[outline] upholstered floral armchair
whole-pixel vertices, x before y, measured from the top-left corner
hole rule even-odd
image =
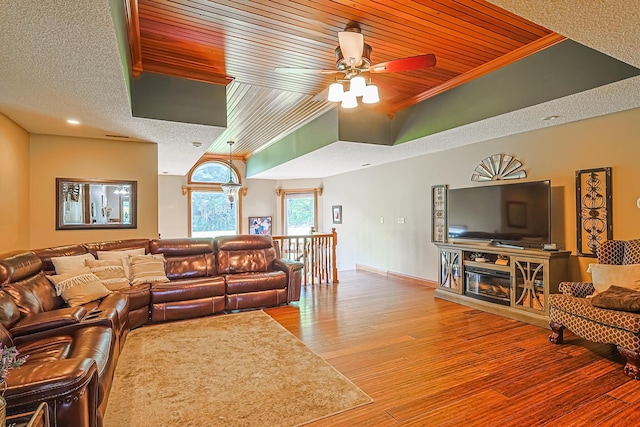
[[[563,332],[566,327],[578,336],[591,341],[616,345],[618,350],[627,360],[623,371],[631,378],[640,380],[640,239],[627,241],[611,240],[602,243],[597,250],[598,264],[602,266],[622,266],[613,268],[607,267],[605,273],[598,272],[598,278],[592,270],[593,283],[579,282],[564,282],[559,285],[560,294],[554,294],[549,296],[551,334],[548,339],[555,344],[563,344]]]

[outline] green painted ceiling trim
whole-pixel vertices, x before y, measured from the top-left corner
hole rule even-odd
[[[248,159],[246,165],[246,174],[249,178],[256,174],[264,171],[333,143],[338,140],[338,109],[335,108],[317,118],[263,150]]]
[[[639,69],[575,42],[567,40],[516,62],[399,112],[394,119],[404,122],[397,130],[394,144],[398,144],[535,105],[639,75]]]
[[[204,125],[227,127],[226,86],[191,80],[153,73],[143,72],[141,75],[131,81],[131,109],[134,117],[138,117]]]
[[[124,76],[130,103],[131,105],[131,87],[130,83],[131,79],[130,70],[132,69],[130,59],[130,55],[125,16],[124,3],[122,0],[110,0],[110,7],[116,35],[122,67],[123,67]]]

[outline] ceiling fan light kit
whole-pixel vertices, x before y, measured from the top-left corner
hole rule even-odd
[[[352,92],[356,97],[360,97],[364,95],[366,87],[366,81],[364,77],[360,75],[351,78],[350,83],[350,92]]]
[[[344,93],[344,89],[342,84],[338,82],[333,82],[329,87],[328,97],[328,101],[333,102],[341,102],[343,98]]]
[[[358,103],[357,102],[356,95],[351,91],[347,91],[345,92],[344,92],[341,106],[348,109],[357,107]]]
[[[372,84],[371,84],[367,86],[366,85],[365,92],[362,98],[362,102],[366,104],[373,104],[379,102],[380,100],[379,94],[378,87]]]
[[[330,85],[327,100],[331,102],[342,102],[342,108],[353,108],[358,105],[357,97],[362,97],[362,102],[366,104],[373,104],[380,101],[378,87],[369,80],[369,85],[362,73],[387,73],[423,70],[436,65],[436,57],[432,54],[425,54],[397,59],[377,64],[371,65],[371,56],[372,50],[371,46],[364,42],[364,38],[358,23],[350,22],[344,31],[338,32],[339,46],[335,48],[336,70],[281,67],[275,69],[277,73],[300,74],[326,74],[343,73],[344,77]],[[342,82],[349,82],[349,90],[345,91]]]

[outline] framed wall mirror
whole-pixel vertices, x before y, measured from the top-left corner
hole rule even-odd
[[[93,179],[56,178],[56,230],[75,229],[101,229],[124,228],[137,228],[137,181],[103,180]]]

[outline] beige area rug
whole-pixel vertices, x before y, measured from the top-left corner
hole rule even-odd
[[[104,427],[146,426],[152,427],[198,426],[292,426],[302,424],[372,402],[371,398],[264,312],[253,311],[143,327],[130,332],[117,366],[104,421]]]

